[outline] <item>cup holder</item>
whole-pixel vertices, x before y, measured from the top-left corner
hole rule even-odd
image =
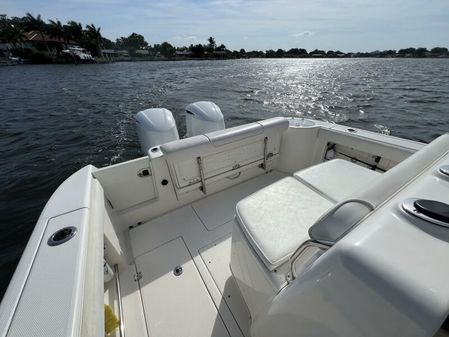
[[[68,241],[75,236],[77,232],[77,228],[73,226],[69,226],[61,229],[53,233],[50,237],[47,242],[49,246],[56,246],[64,243]]]
[[[439,168],[439,172],[447,176],[449,176],[449,165],[444,165]]]
[[[410,198],[403,201],[402,208],[408,213],[423,220],[445,227],[449,227],[449,205],[445,203],[438,201],[426,199]]]

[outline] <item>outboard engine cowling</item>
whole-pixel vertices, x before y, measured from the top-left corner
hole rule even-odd
[[[187,131],[186,136],[187,137],[203,134],[210,132],[224,129],[225,125],[223,115],[219,107],[215,103],[208,101],[202,101],[189,104],[186,108],[186,127]]]
[[[151,147],[179,139],[178,131],[172,113],[168,109],[162,108],[151,108],[138,112],[135,117],[138,137],[142,151],[146,154]]]

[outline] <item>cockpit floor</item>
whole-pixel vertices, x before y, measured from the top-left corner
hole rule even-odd
[[[134,300],[128,299],[123,302],[126,328],[137,332],[144,326],[147,331],[141,331],[153,337],[186,336],[198,337],[221,336],[249,336],[250,317],[249,312],[232,277],[229,265],[230,261],[231,237],[236,203],[246,196],[284,177],[283,173],[271,172],[205,198],[148,222],[130,230],[130,240],[135,261],[135,270],[120,278],[138,275],[139,280],[132,285],[135,289],[122,290],[123,296],[133,296]],[[136,304],[140,301],[140,312],[137,317],[143,317],[145,324],[138,323],[132,311],[136,311]],[[130,285],[131,282],[120,282]]]

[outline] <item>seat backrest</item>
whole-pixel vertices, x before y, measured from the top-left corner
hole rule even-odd
[[[279,152],[282,134],[288,127],[288,119],[281,117],[277,117],[262,121],[192,137],[167,143],[160,147],[168,164],[169,170],[178,195],[198,188],[203,184],[223,179],[227,176],[253,168],[260,167],[265,170],[273,164]],[[264,171],[258,170],[259,175]]]
[[[312,239],[325,243],[330,244],[334,243],[348,232],[362,219],[373,210],[385,201],[389,199],[411,181],[425,171],[449,151],[449,134],[444,134],[383,174],[364,190],[355,193],[342,202],[338,204],[321,217],[309,230],[309,234]]]

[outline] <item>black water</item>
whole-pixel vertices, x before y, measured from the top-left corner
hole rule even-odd
[[[46,201],[61,182],[74,172],[89,163],[101,167],[141,156],[132,118],[137,111],[150,107],[166,107],[174,113],[182,136],[184,132],[183,108],[189,103],[199,100],[213,100],[222,108],[228,127],[273,116],[306,116],[334,121],[410,139],[428,142],[449,129],[449,59],[398,59],[290,60],[271,60],[203,61],[122,63],[99,65],[48,65],[0,67],[0,299],[3,294],[33,227]]]

